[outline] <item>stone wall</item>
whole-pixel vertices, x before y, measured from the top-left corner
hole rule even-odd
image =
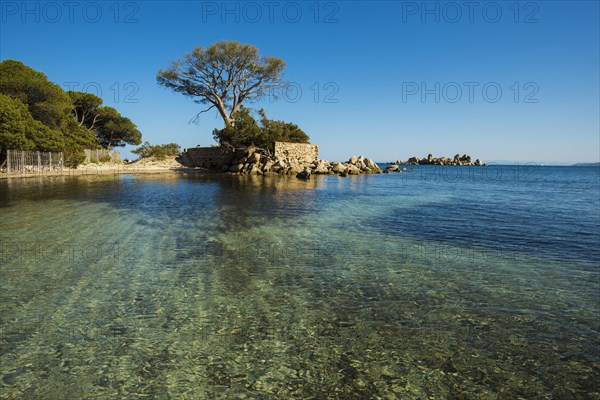
[[[221,171],[229,167],[229,166],[235,158],[244,153],[244,150],[235,150],[222,147],[198,147],[185,149],[183,153],[179,156],[178,161],[183,165],[189,167],[197,167],[217,171]]]
[[[238,160],[244,157],[246,150],[237,150],[221,147],[198,147],[185,149],[178,159],[181,164],[188,167],[197,167],[217,171],[223,171],[227,170],[234,160]],[[306,165],[318,161],[318,146],[313,144],[280,142],[275,142],[274,155],[275,160],[280,160],[284,163],[289,164]]]
[[[318,161],[318,146],[313,144],[301,143],[275,142],[274,155],[275,159],[284,161],[288,163],[303,165]]]

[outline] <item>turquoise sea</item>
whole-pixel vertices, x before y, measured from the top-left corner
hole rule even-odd
[[[416,166],[406,172],[365,176],[314,176],[306,182],[295,178],[188,174],[72,176],[0,180],[0,399],[545,399],[600,399],[600,167],[549,167],[516,165],[483,167]]]

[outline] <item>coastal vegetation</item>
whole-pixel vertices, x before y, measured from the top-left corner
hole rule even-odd
[[[280,58],[269,56],[260,56],[258,48],[249,44],[243,44],[236,41],[220,41],[207,47],[197,47],[191,52],[172,62],[168,69],[158,71],[157,80],[159,84],[191,98],[203,107],[191,121],[198,122],[201,114],[216,109],[223,120],[224,128],[213,130],[213,137],[220,147],[231,149],[242,149],[257,148],[270,158],[274,151],[275,142],[309,143],[309,136],[297,125],[289,122],[268,119],[264,109],[257,110],[258,120],[252,116],[252,110],[245,105],[259,100],[268,94],[276,99],[276,91],[287,86],[281,77],[286,63]]]
[[[72,115],[80,126],[95,134],[100,144],[103,148],[110,149],[114,147],[121,147],[127,144],[137,145],[141,143],[141,133],[136,126],[130,119],[123,116],[113,107],[106,106],[102,106],[102,99],[92,94],[83,92],[69,91],[68,94],[72,103]]]
[[[276,89],[285,85],[282,80],[282,72],[285,67],[285,62],[279,58],[270,56],[260,57],[258,48],[249,44],[242,44],[236,41],[227,41],[223,40],[213,44],[208,47],[197,47],[190,53],[185,53],[183,57],[173,61],[167,69],[158,71],[157,80],[159,84],[191,98],[197,103],[202,105],[203,109],[192,119],[197,121],[200,115],[212,109],[216,109],[223,120],[225,127],[235,125],[237,113],[244,103],[250,103],[255,102]]]
[[[215,129],[212,136],[219,145],[234,148],[258,147],[264,149],[269,153],[272,153],[276,142],[309,143],[309,136],[295,124],[282,121],[273,120],[269,120],[266,116],[264,109],[259,110],[260,119],[258,122],[252,117],[250,109],[243,106],[234,114],[234,125],[229,125],[222,129]]]
[[[140,158],[148,158],[152,157],[158,160],[163,160],[169,157],[174,157],[180,154],[180,147],[177,143],[172,143],[160,145],[152,145],[147,141],[142,145],[131,152],[140,156]]]
[[[121,116],[117,110],[111,107],[102,106],[102,99],[89,93],[66,92],[58,85],[52,82],[41,72],[35,70],[18,61],[12,60],[0,61],[0,164],[5,159],[7,150],[16,150],[58,152],[63,152],[66,166],[75,167],[85,159],[84,149],[110,148],[124,145],[141,143],[141,134],[134,123],[126,117]]]

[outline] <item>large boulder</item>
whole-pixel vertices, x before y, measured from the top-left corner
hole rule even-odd
[[[279,160],[279,159],[273,164],[273,168],[284,169],[288,168],[290,166],[282,160]]]
[[[266,161],[262,167],[262,171],[265,172],[270,172],[273,166],[273,162],[271,161]]]
[[[347,170],[345,171],[349,174],[357,175],[361,173],[361,171],[356,165],[350,164],[346,164]]]
[[[294,175],[303,171],[305,167],[296,163],[291,163],[293,164],[288,165],[286,169],[289,175],[294,174]]]
[[[317,174],[327,174],[329,171],[330,166],[328,161],[323,160],[319,160],[316,164],[313,172]]]
[[[332,163],[333,166],[332,170],[336,173],[346,173],[347,169],[348,169],[345,164],[339,163]]]
[[[253,163],[259,163],[261,159],[261,154],[257,152],[255,152],[250,156],[248,158],[248,162]]]
[[[264,175],[260,165],[256,164],[253,164],[251,169],[250,172],[252,174]]]
[[[243,169],[244,165],[245,164],[233,164],[229,169],[230,172],[234,172],[237,173],[241,171]]]
[[[369,159],[365,159],[364,162],[365,165],[370,172],[379,173],[381,173],[381,169],[373,160]]]
[[[311,169],[307,167],[305,167],[305,168],[295,176],[299,179],[301,179],[306,180],[310,178],[311,173]]]
[[[257,148],[255,147],[250,147],[246,149],[245,156],[246,158],[250,158],[257,150]]]

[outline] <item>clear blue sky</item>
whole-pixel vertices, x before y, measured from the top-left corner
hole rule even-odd
[[[211,131],[223,123],[213,111],[203,114],[199,126],[187,123],[200,109],[190,99],[156,85],[156,73],[173,59],[196,46],[207,46],[224,38],[257,45],[263,55],[281,56],[287,63],[284,77],[302,90],[301,96],[291,91],[277,102],[265,101],[254,106],[265,108],[269,117],[298,123],[320,147],[320,157],[334,161],[359,153],[379,161],[406,159],[411,155],[468,153],[485,161],[502,160],[520,162],[567,163],[600,160],[599,75],[599,1],[473,2],[428,2],[425,9],[422,2],[390,1],[310,1],[292,2],[262,1],[253,2],[157,1],[1,2],[0,59],[17,59],[42,72],[65,88],[74,81],[94,94],[99,86],[103,100],[137,123],[145,139],[153,143],[177,142],[184,147],[213,144]]]

